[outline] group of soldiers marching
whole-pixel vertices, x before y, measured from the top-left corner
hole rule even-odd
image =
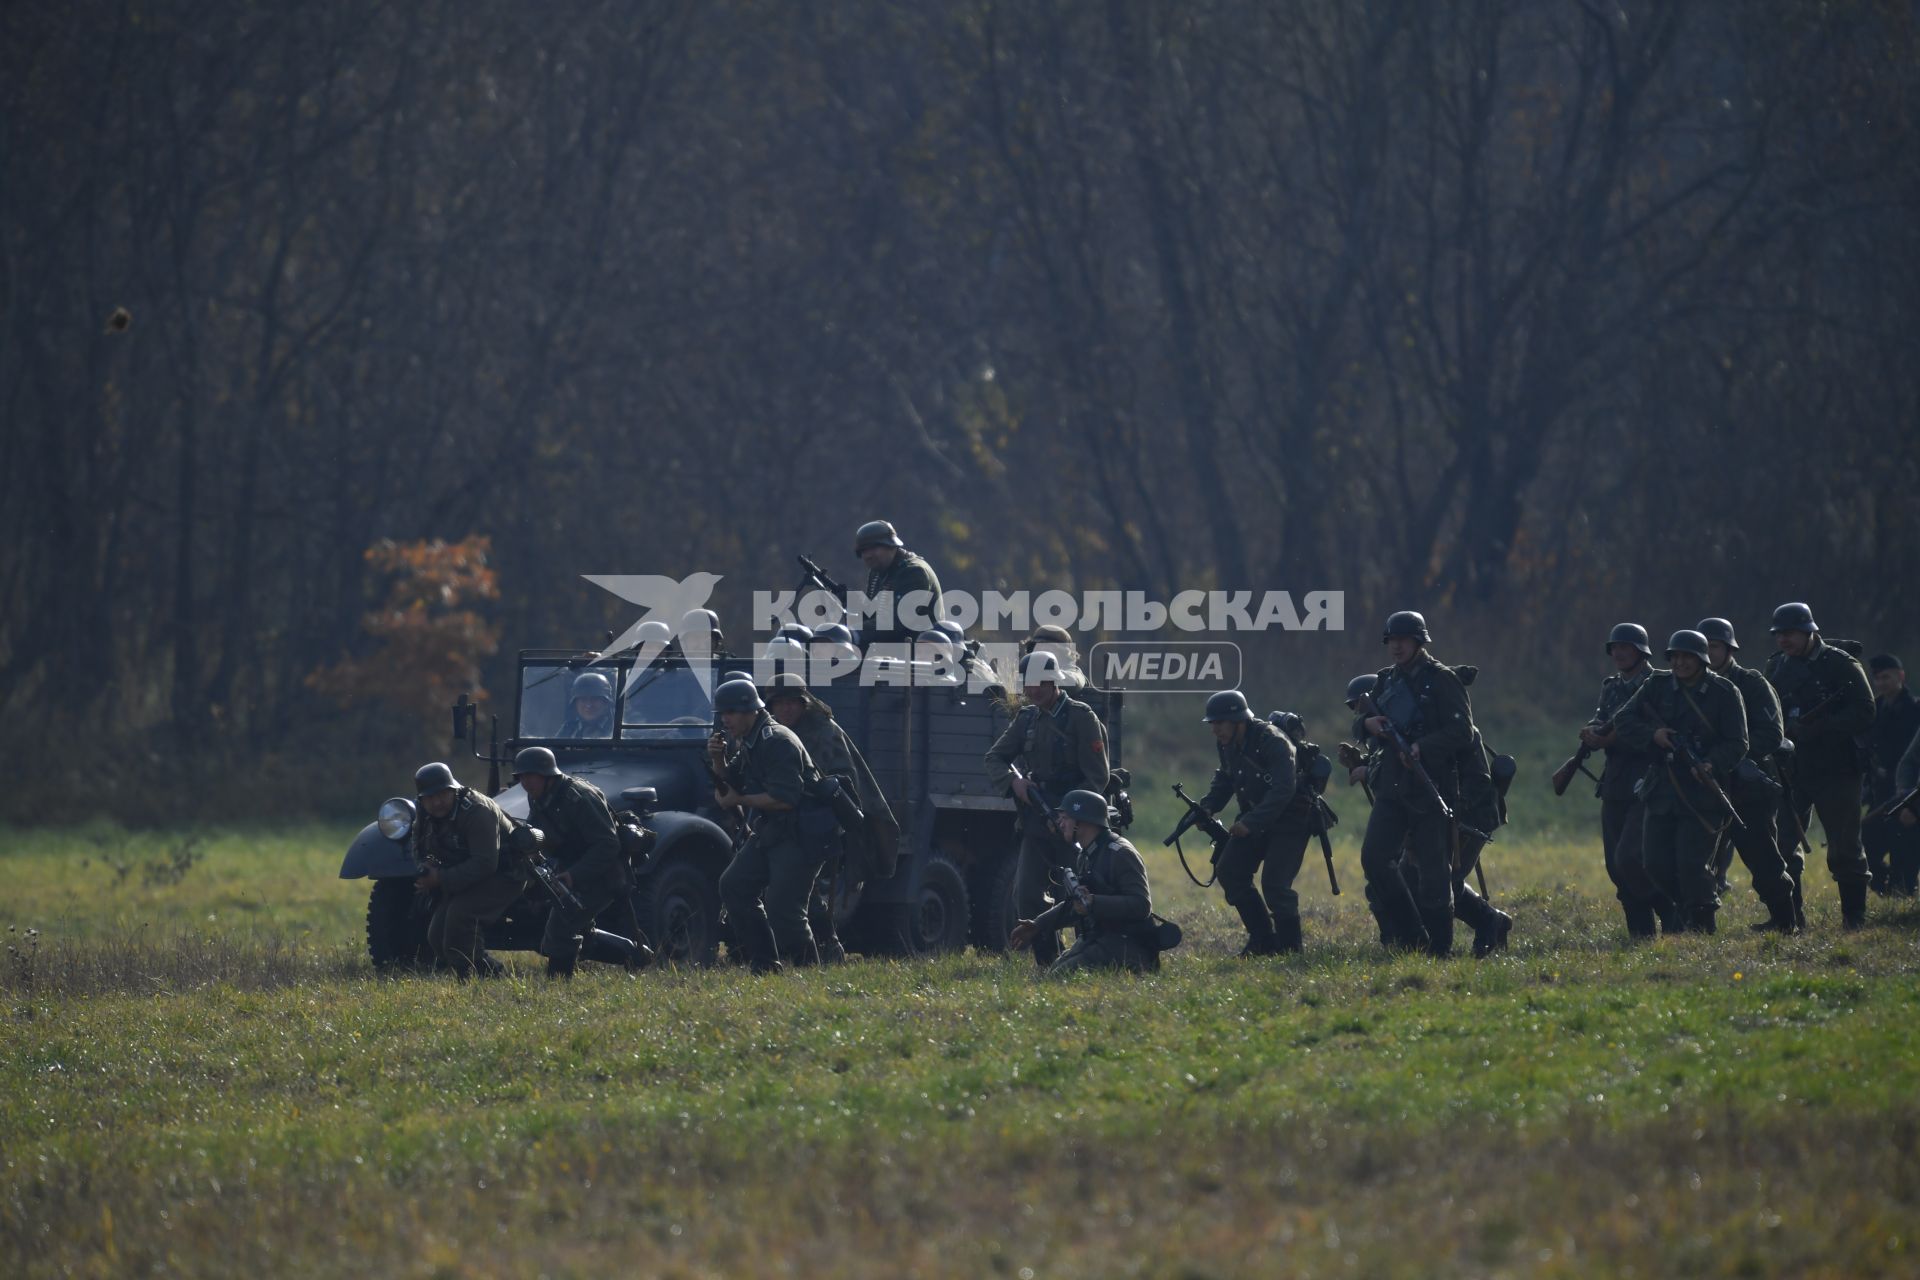
[[[1743,667],[1733,624],[1717,616],[1671,635],[1664,654],[1668,670],[1656,670],[1646,629],[1627,622],[1614,627],[1605,646],[1614,671],[1606,677],[1593,719],[1580,732],[1580,750],[1554,778],[1559,792],[1594,751],[1605,755],[1595,790],[1601,800],[1605,862],[1632,936],[1714,931],[1732,857],[1737,852],[1769,917],[1754,928],[1790,934],[1808,927],[1803,880],[1809,823],[1817,818],[1825,837],[1828,870],[1837,887],[1843,929],[1865,924],[1869,891],[1911,893],[1920,860],[1914,856],[1914,782],[1920,767],[1920,708],[1906,691],[1903,665],[1890,654],[1872,659],[1874,690],[1850,643],[1825,641],[1808,604],[1794,602],[1775,609],[1770,630],[1775,649],[1760,670]],[[1868,839],[1879,852],[1877,873],[1869,862]]]
[[[1880,702],[1850,648],[1825,641],[1805,603],[1776,609],[1765,672],[1740,666],[1733,625],[1717,617],[1671,635],[1659,670],[1645,628],[1622,622],[1606,640],[1611,671],[1575,755],[1553,778],[1560,794],[1576,772],[1593,777],[1600,804],[1604,858],[1631,936],[1714,931],[1729,862],[1738,853],[1769,916],[1755,927],[1789,934],[1807,927],[1802,880],[1808,821],[1819,819],[1846,928],[1863,924],[1869,890],[1913,894],[1920,864],[1914,785],[1920,769],[1920,710],[1894,657],[1873,659]],[[1515,922],[1486,898],[1478,858],[1504,817],[1514,762],[1484,743],[1468,695],[1477,669],[1438,661],[1424,617],[1408,610],[1390,615],[1382,634],[1388,665],[1347,685],[1354,740],[1334,754],[1372,804],[1360,851],[1366,901],[1385,948],[1449,956],[1462,924],[1477,958],[1505,949]],[[892,874],[900,830],[859,750],[798,673],[777,673],[767,685],[732,672],[713,692],[715,730],[707,745],[714,803],[736,827],[736,853],[718,882],[736,957],[758,973],[844,959],[831,896],[845,859],[864,877]],[[983,759],[989,781],[1018,802],[1014,949],[1029,947],[1042,968],[1154,968],[1179,931],[1155,915],[1143,858],[1121,834],[1124,772],[1111,768],[1106,727],[1076,692],[1084,683],[1069,633],[1042,627],[1022,647],[1019,707]],[[524,825],[432,763],[416,775],[420,814],[413,832],[422,892],[438,894],[428,940],[444,965],[461,974],[495,972],[479,937],[525,887],[514,844],[539,828],[557,896],[540,949],[553,976],[568,976],[583,957],[639,969],[653,958],[633,914],[615,814],[596,787],[561,772],[550,749],[529,746],[513,762],[531,809]],[[1211,786],[1168,842],[1197,822],[1215,835],[1212,876],[1246,929],[1246,958],[1300,952],[1306,944],[1294,882],[1316,837],[1334,877],[1328,829],[1336,819],[1321,796],[1333,764],[1294,716],[1259,717],[1238,689],[1211,696],[1203,713],[1219,754]],[[918,591],[938,614],[939,577],[883,520],[859,528],[854,549],[869,571],[868,597]],[[610,716],[608,683],[574,690],[570,714],[586,725]],[[950,623],[926,635],[959,646]],[[1861,799],[1876,807],[1862,828]],[[1234,804],[1230,825],[1213,818]]]

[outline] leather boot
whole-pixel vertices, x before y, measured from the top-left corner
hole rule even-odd
[[[1622,904],[1630,937],[1634,939],[1653,939],[1658,935],[1658,929],[1654,909],[1650,904],[1642,903]]]
[[[583,959],[619,966],[630,972],[636,972],[649,966],[654,960],[653,952],[645,945],[605,930],[594,929],[584,942],[579,956]]]
[[[1842,924],[1844,929],[1855,930],[1862,928],[1866,922],[1866,902],[1868,886],[1856,880],[1839,884],[1842,913]]]
[[[1472,953],[1475,958],[1484,958],[1496,951],[1508,950],[1508,939],[1513,923],[1511,915],[1489,907],[1489,916],[1476,926]]]
[[[1248,933],[1248,941],[1238,955],[1242,958],[1252,958],[1276,954],[1278,946],[1274,925],[1262,902],[1256,897],[1250,897],[1233,903]]]
[[[1717,909],[1712,903],[1693,907],[1690,912],[1689,932],[1712,935],[1716,932],[1715,920]]]
[[[1423,913],[1427,939],[1427,952],[1437,958],[1446,958],[1452,954],[1454,923],[1452,911],[1443,912]]]
[[[546,972],[549,978],[571,978],[574,973],[584,940],[580,935],[574,935],[568,943],[563,943],[559,951],[548,957]]]
[[[1299,953],[1303,951],[1303,941],[1302,922],[1298,916],[1292,917],[1274,917],[1273,924],[1277,953]]]
[[[1659,920],[1662,934],[1686,933],[1688,929],[1688,915],[1675,904],[1662,900],[1653,905]]]
[[[1787,936],[1797,933],[1799,929],[1794,913],[1792,898],[1790,894],[1783,894],[1768,904],[1769,916],[1767,920],[1754,923],[1748,927],[1756,932],[1777,932]]]

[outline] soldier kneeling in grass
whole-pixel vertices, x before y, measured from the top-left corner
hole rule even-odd
[[[1070,924],[1077,929],[1078,941],[1047,969],[1051,975],[1098,968],[1124,968],[1137,973],[1157,969],[1161,927],[1152,919],[1150,893],[1143,860],[1132,844],[1111,830],[1108,803],[1100,793],[1084,789],[1069,792],[1061,803],[1057,819],[1060,834],[1077,850],[1076,865],[1060,874],[1059,902],[1033,920],[1020,920],[1008,936],[1011,949],[1022,949],[1040,935],[1050,936]]]

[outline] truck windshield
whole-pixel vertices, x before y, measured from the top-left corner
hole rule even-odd
[[[682,663],[657,662],[649,667],[629,671],[621,706],[622,738],[645,738],[702,739],[709,733],[713,717],[710,700],[694,671]]]
[[[612,739],[615,692],[622,675],[618,668],[610,665],[581,668],[570,664],[527,664],[522,667],[518,728],[521,738],[604,740]]]

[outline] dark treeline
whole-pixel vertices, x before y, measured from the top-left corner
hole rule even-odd
[[[372,542],[491,535],[502,644],[572,643],[628,621],[577,574],[724,572],[723,613],[752,585],[791,586],[791,551],[809,549],[853,577],[847,539],[862,518],[892,516],[956,587],[1344,587],[1361,629],[1377,604],[1496,619],[1538,651],[1604,628],[1627,598],[1650,620],[1694,615],[1703,584],[1752,610],[1795,595],[1840,601],[1852,631],[1900,631],[1920,544],[1920,135],[1920,44],[1905,0],[1196,0],[889,4],[848,0],[119,4],[12,4],[0,18],[3,534],[0,538],[0,701],[12,734],[59,724],[247,753],[282,725],[349,721],[307,679],[357,647],[383,584],[363,553]]]

